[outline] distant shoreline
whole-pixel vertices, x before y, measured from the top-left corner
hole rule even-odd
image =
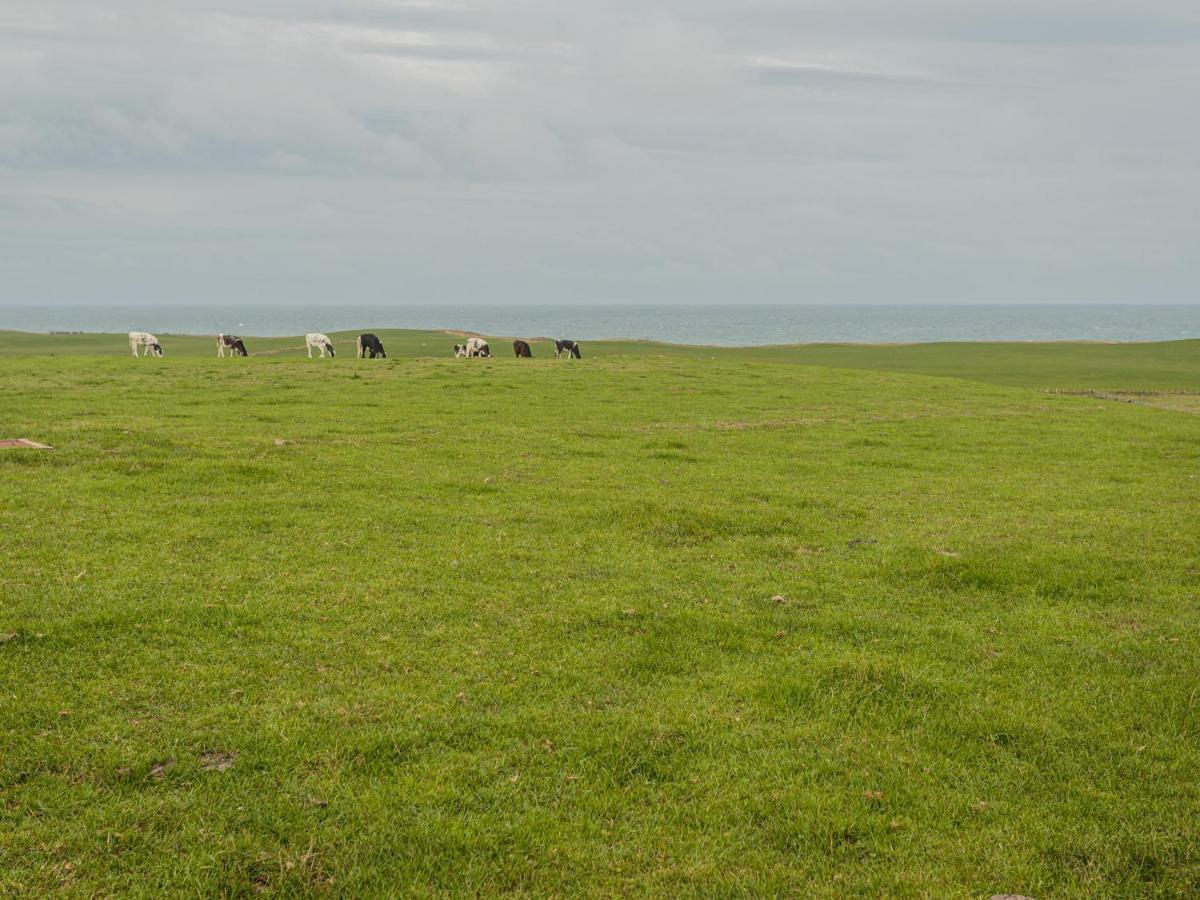
[[[397,307],[342,303],[325,306],[194,306],[0,307],[0,328],[31,333],[123,334],[132,331],[179,335],[237,334],[242,336],[287,337],[315,331],[329,334],[353,331],[415,331],[444,334],[546,336],[585,341],[643,341],[684,346],[764,347],[821,344],[901,345],[938,343],[1087,342],[1140,343],[1200,338],[1200,305],[1092,306],[773,306],[753,305],[731,306],[477,306],[455,305]]]

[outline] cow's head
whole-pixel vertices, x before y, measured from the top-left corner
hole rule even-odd
[[[571,356],[577,359],[581,359],[581,353],[578,344],[573,344],[571,348]]]
[[[329,353],[330,357],[336,357],[336,353],[333,346],[330,342],[325,342],[325,350]]]
[[[248,352],[243,342],[240,339],[235,342],[234,347],[235,351],[241,356],[246,357],[248,356]]]
[[[455,343],[453,350],[454,355],[456,358],[465,355],[465,348],[461,345]]]
[[[163,351],[159,343],[156,342],[151,345],[151,350],[155,356],[159,357],[163,357]]]
[[[378,357],[386,359],[386,353],[381,343],[378,349]]]

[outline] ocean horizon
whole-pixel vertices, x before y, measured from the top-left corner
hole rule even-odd
[[[0,306],[0,330],[36,332],[118,332],[141,330],[164,334],[216,334],[221,332],[264,337],[340,331],[394,328],[459,331],[514,337],[565,337],[579,340],[632,339],[699,345],[734,346],[816,343],[921,343],[951,341],[1082,341],[1137,342],[1200,338],[1200,305],[870,305],[839,306],[827,305],[578,305],[457,305],[385,306],[354,304],[289,306],[261,304],[254,305]]]

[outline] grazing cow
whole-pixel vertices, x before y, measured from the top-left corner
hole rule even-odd
[[[139,357],[139,347],[144,347],[146,356],[153,355],[159,357],[163,357],[163,352],[157,337],[152,334],[144,332],[129,332],[128,337],[132,355],[136,358]]]
[[[478,357],[490,357],[490,348],[485,340],[478,338],[470,338],[465,345],[454,344],[454,353],[455,357],[465,357],[469,358]]]
[[[319,349],[321,358],[325,357],[327,353],[331,358],[337,356],[331,341],[326,335],[319,333],[308,333],[306,336],[306,345],[308,353],[308,357],[312,359],[312,351],[314,348]]]
[[[531,346],[525,341],[517,339],[512,342],[516,358],[532,358]]]
[[[581,359],[581,354],[578,342],[570,340],[555,340],[555,358],[558,359],[565,353],[570,358]]]
[[[363,358],[367,356],[372,359],[377,358],[386,358],[386,354],[382,343],[378,337],[372,333],[365,333],[359,336],[357,343],[357,354],[358,358]]]
[[[249,354],[241,338],[235,335],[219,334],[217,340],[218,357],[223,358],[225,355],[225,350],[228,349],[231,357],[238,356],[246,357]]]

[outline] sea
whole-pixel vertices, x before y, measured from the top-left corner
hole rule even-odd
[[[512,305],[371,306],[348,303],[321,306],[283,305],[0,306],[0,329],[37,332],[119,332],[143,330],[159,334],[202,334],[233,333],[246,336],[275,336],[334,331],[395,328],[460,330],[498,336],[571,338],[576,340],[643,339],[683,344],[733,346],[808,343],[908,343],[956,341],[1155,341],[1200,338],[1200,305]]]

